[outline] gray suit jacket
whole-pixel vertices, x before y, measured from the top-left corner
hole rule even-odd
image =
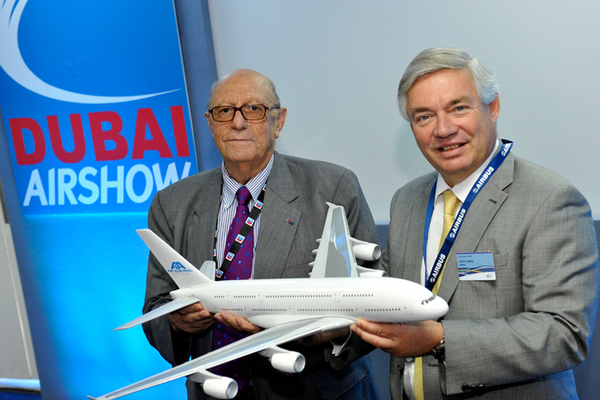
[[[275,153],[274,164],[268,179],[256,248],[254,279],[308,277],[311,269],[308,263],[314,261],[313,251],[317,246],[316,239],[320,238],[328,209],[326,201],[344,206],[352,236],[363,240],[378,243],[378,238],[372,216],[355,175],[347,169],[331,164],[285,156]],[[193,264],[199,267],[203,261],[212,259],[214,238],[220,201],[222,179],[221,170],[217,168],[184,179],[157,193],[149,210],[148,226]],[[273,369],[265,358],[257,355],[252,358],[251,376],[259,399],[297,399],[378,398],[371,371],[370,360],[365,357],[336,372],[325,360],[330,357],[331,345],[327,345],[299,349],[307,358],[307,365],[302,375],[286,374]],[[144,330],[149,341],[171,365],[177,365],[212,350],[212,329],[193,335],[172,331],[166,316],[144,324]],[[170,300],[169,293],[177,287],[152,255],[149,257],[145,306],[143,311],[147,312]],[[190,399],[208,398],[199,386],[188,381],[188,395]]]
[[[431,356],[423,357],[425,399],[462,398],[480,395],[487,399],[565,399],[577,397],[572,369],[586,358],[597,312],[598,294],[598,251],[590,209],[584,197],[564,178],[548,170],[518,158],[511,153],[473,202],[448,258],[438,295],[449,303],[450,311],[441,321],[444,327],[446,346],[446,362],[441,364]],[[431,173],[408,184],[396,192],[392,202],[388,242],[382,257],[382,265],[391,275],[418,282],[422,259],[422,243],[428,199],[437,174]],[[455,253],[492,252],[497,276],[496,281],[459,281]],[[402,375],[405,360],[392,356],[390,368],[390,388],[393,399],[401,399],[403,391]]]

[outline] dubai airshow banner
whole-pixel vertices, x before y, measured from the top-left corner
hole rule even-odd
[[[154,193],[169,184],[197,171],[184,79],[176,31],[172,1],[14,1],[5,1],[0,12],[0,65],[9,78],[3,76],[0,100],[22,212],[26,214],[43,214],[97,212],[146,211]]]
[[[14,179],[4,166],[1,172],[5,193],[10,192],[7,204],[26,303],[43,399],[69,399],[100,395],[162,371],[170,366],[147,341],[140,326],[121,333],[112,329],[140,315],[144,297],[148,250],[134,231],[146,227],[147,210],[156,191],[198,171],[174,0],[4,0],[0,2],[0,107],[7,143],[0,143],[1,157],[10,157]],[[185,398],[185,381],[178,380],[130,398]],[[203,52],[212,51],[209,38]]]

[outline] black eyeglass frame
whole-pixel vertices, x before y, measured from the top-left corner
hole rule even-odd
[[[240,107],[228,106],[216,106],[208,110],[212,117],[216,122],[230,122],[235,118],[235,114],[239,111],[244,119],[250,121],[256,121],[263,120],[266,116],[268,111],[272,109],[280,109],[281,107],[280,105],[276,105],[269,107],[263,104],[253,104],[245,104]],[[259,106],[264,107],[264,114],[259,118],[247,118],[244,113],[242,108],[246,106]],[[213,115],[213,110],[217,109],[222,107],[234,109],[231,119],[225,120],[220,120],[216,119],[214,113]]]

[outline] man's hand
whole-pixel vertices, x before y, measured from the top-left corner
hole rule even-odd
[[[430,354],[432,349],[437,346],[444,336],[443,324],[431,320],[415,323],[393,324],[385,324],[370,322],[363,319],[359,319],[349,328],[354,332],[361,337],[364,341],[373,345],[392,355],[399,357],[415,357]]]
[[[215,319],[242,333],[253,334],[262,330],[263,329],[251,323],[245,318],[226,311],[221,311],[215,315]],[[350,333],[348,328],[344,328],[338,330],[323,332],[298,340],[297,343],[306,346],[312,346],[327,342],[337,338],[346,338]]]
[[[245,318],[231,313],[226,311],[221,311],[214,316],[219,321],[242,333],[253,334],[258,332],[263,329],[255,325],[250,322]]]
[[[204,331],[212,325],[214,321],[214,317],[208,310],[204,309],[201,303],[196,303],[169,314],[169,318],[171,326],[174,331],[184,331],[188,333],[198,333]]]

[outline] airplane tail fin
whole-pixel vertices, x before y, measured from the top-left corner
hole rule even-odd
[[[374,260],[378,259],[381,252],[379,245],[365,242],[355,239],[351,237],[345,213],[343,206],[335,205],[331,203],[327,203],[329,208],[324,227],[322,236],[319,242],[319,246],[316,252],[316,256],[310,278],[339,277],[380,276],[384,272],[361,267],[357,265],[356,258],[360,258],[364,260]]]
[[[157,235],[149,229],[140,229],[136,231],[141,238],[169,275],[175,282],[180,289],[205,284],[214,284],[214,279],[208,277],[197,269],[188,261],[165,242]],[[214,261],[206,261],[202,267],[203,271],[211,271],[214,277]]]

